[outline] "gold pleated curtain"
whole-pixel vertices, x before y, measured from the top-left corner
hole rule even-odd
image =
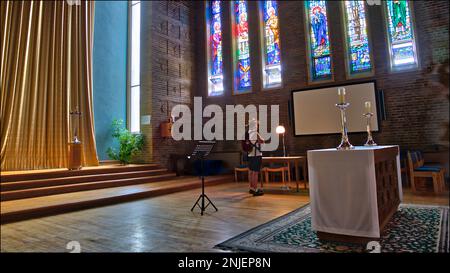
[[[67,167],[68,161],[68,145],[72,134],[69,113],[78,107],[82,114],[79,120],[79,137],[83,146],[82,162],[84,166],[98,165],[93,124],[92,69],[92,56],[94,13],[94,1],[80,1],[74,6],[75,1],[1,1],[1,8],[1,101],[1,171]]]

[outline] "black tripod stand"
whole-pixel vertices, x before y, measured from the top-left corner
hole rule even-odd
[[[193,153],[192,154],[193,157],[196,157],[200,159],[201,166],[200,171],[201,173],[202,191],[200,195],[195,203],[191,209],[192,212],[197,205],[199,207],[201,211],[201,216],[209,205],[212,205],[217,212],[218,210],[217,208],[205,193],[204,174],[204,160],[205,158],[209,153],[212,149],[215,143],[216,142],[208,141],[199,141]],[[205,199],[207,199],[207,203],[205,206]]]

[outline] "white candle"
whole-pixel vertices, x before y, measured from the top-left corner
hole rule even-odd
[[[366,113],[371,113],[371,102],[370,101],[366,101],[365,104],[365,109]]]
[[[346,91],[345,93],[345,88],[341,87],[339,88],[338,88],[339,104],[344,104],[345,102],[345,97]]]

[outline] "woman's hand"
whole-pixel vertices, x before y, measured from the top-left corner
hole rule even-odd
[[[265,140],[261,137],[259,133],[258,132],[258,136],[257,140],[259,144],[261,144],[265,143]]]

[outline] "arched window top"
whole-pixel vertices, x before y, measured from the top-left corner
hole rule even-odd
[[[262,24],[262,31],[263,35],[262,39],[263,43],[262,49],[263,55],[263,65],[262,69],[263,79],[263,84],[264,88],[280,87],[282,82],[281,69],[281,58],[279,22],[278,1],[274,0],[266,0],[264,1],[260,1],[260,5]]]
[[[322,0],[312,0],[310,1],[305,1],[305,9],[307,21],[307,41],[309,54],[308,63],[310,71],[310,81],[331,80],[332,78],[332,68],[331,47],[329,37],[328,22],[326,1]]]
[[[410,1],[402,0],[396,0],[394,1],[391,0],[384,2],[387,19],[387,31],[389,47],[391,70],[396,70],[414,68],[418,66],[414,29],[414,25],[413,25],[411,5]]]
[[[223,58],[222,51],[223,53],[222,42],[222,25],[221,18],[222,14],[221,1],[216,0],[214,1],[210,1],[206,8],[207,17],[208,53],[208,70],[209,74],[208,89],[208,95],[213,96],[222,95],[224,91],[223,82]]]
[[[371,51],[368,32],[367,13],[365,1],[344,1],[343,3],[344,14],[346,57],[347,76],[350,78],[365,76],[369,76],[373,74],[373,64]]]

